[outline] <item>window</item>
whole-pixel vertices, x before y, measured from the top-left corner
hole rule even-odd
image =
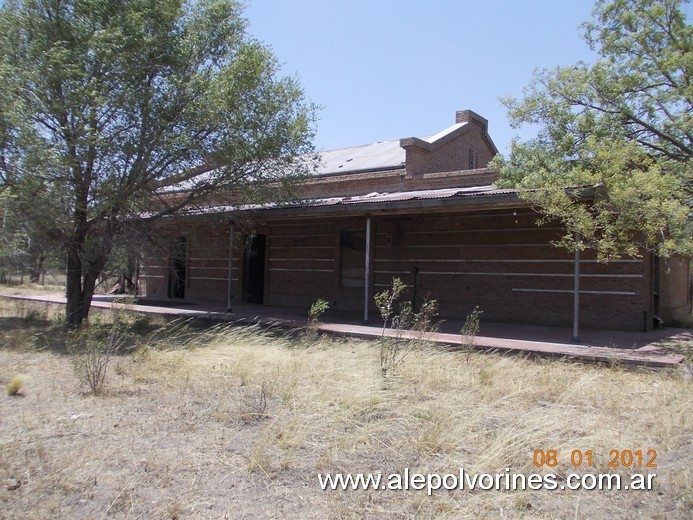
[[[365,231],[355,231],[342,231],[340,237],[340,285],[344,287],[364,287],[365,267],[366,236]]]
[[[186,254],[187,245],[185,237],[178,237],[170,247],[169,260],[168,293],[168,298],[185,298],[186,274],[187,263]]]

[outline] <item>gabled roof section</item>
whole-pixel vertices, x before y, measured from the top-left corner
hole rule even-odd
[[[318,175],[324,175],[343,174],[348,172],[369,171],[403,168],[406,156],[405,151],[397,140],[381,141],[366,145],[341,148],[320,152],[321,160],[321,165],[318,169]]]
[[[481,132],[482,137],[491,153],[487,160],[498,152],[488,133],[488,121],[471,110],[456,111],[455,124],[431,136],[405,138],[397,140],[380,141],[370,144],[328,150],[320,152],[321,164],[316,171],[319,176],[342,175],[352,173],[394,170],[405,168],[409,169],[407,149],[420,149],[426,152],[433,152],[444,145],[470,132]],[[461,164],[446,165],[448,170],[462,169]],[[484,167],[487,161],[479,166]]]
[[[463,122],[465,123],[457,123],[434,135],[426,138],[409,137],[400,139],[399,144],[402,149],[409,146],[417,146],[429,151],[432,150],[453,139],[462,133],[465,126],[469,123]]]
[[[498,150],[488,134],[488,121],[478,114],[470,110],[465,110],[456,112],[456,123],[442,131],[434,135],[427,138],[422,138],[412,137],[400,139],[400,145],[402,148],[413,147],[418,147],[428,151],[432,151],[450,141],[470,130],[472,122],[479,124],[483,127],[483,136],[489,147],[497,154]]]

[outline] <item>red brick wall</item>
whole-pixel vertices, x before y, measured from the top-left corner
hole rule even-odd
[[[300,198],[306,199],[361,195],[376,192],[394,192],[405,191],[407,188],[404,169],[377,172],[357,173],[335,176],[327,176],[309,180],[303,185],[300,191]]]
[[[556,226],[536,228],[534,212],[499,213],[484,212],[465,216],[384,220],[377,222],[375,254],[375,290],[379,291],[390,283],[393,276],[399,276],[407,283],[413,286],[414,272],[418,268],[416,295],[419,301],[427,294],[439,301],[442,317],[463,318],[477,305],[482,309],[486,320],[557,325],[571,325],[573,313],[573,255],[549,245],[561,230]],[[649,280],[646,260],[630,259],[608,264],[598,264],[593,255],[583,254],[581,262],[581,326],[586,327],[639,330],[644,328],[649,307]]]
[[[485,137],[485,127],[475,119],[467,123],[458,137],[450,140],[439,146],[434,146],[429,150],[423,147],[411,146],[406,146],[406,167],[408,175],[417,176],[427,173],[446,171],[476,169],[486,167],[495,154]]]
[[[690,291],[691,283],[689,259],[680,256],[676,256],[669,259],[661,259],[659,262],[659,291],[660,295],[659,304],[659,316],[666,322],[672,322],[680,320],[689,314],[690,304]]]
[[[144,266],[144,275],[145,283],[143,293],[150,299],[168,298],[169,262],[169,246],[177,237],[186,237],[186,269],[185,300],[207,302],[215,304],[227,303],[228,280],[229,223],[224,219],[202,219],[196,222],[178,221],[160,225],[158,241],[145,255]],[[241,295],[240,274],[242,266],[242,254],[244,235],[238,228],[235,234],[234,257],[234,276],[233,285],[235,301],[239,301]]]
[[[308,220],[301,223],[276,223],[269,225],[269,263],[267,273],[267,284],[266,303],[271,305],[308,307],[318,298],[334,298],[337,267],[336,246],[336,223],[332,218],[322,220]]]
[[[536,227],[536,213],[528,210],[497,210],[454,215],[373,217],[372,282],[371,294],[383,290],[396,275],[410,286],[411,298],[416,278],[416,300],[420,303],[425,296],[439,300],[441,317],[463,319],[477,304],[484,312],[482,320],[571,326],[573,313],[573,255],[550,245],[562,230],[557,226]],[[330,218],[265,222],[259,231],[266,235],[265,304],[306,308],[318,298],[328,299],[333,308],[363,312],[364,288],[340,286],[340,231],[365,229],[365,218],[328,217]],[[643,330],[651,320],[652,300],[651,264],[649,259],[626,259],[605,264],[597,262],[593,255],[583,253],[581,263],[581,327],[632,330]],[[228,224],[207,223],[188,228],[188,262],[186,300],[224,304],[227,290]],[[147,297],[167,297],[167,259],[151,257],[147,270]],[[234,252],[234,302],[241,301],[244,236],[238,232]],[[662,292],[668,294],[672,287],[685,286],[684,270],[675,268],[662,281]],[[662,299],[662,306],[679,308],[685,301],[678,290],[670,301]],[[377,313],[371,298],[369,311]]]

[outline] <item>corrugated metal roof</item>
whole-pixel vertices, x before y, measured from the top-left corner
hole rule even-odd
[[[349,197],[337,197],[315,201],[319,205],[356,204],[376,203],[415,200],[432,199],[443,199],[458,196],[469,196],[494,193],[501,193],[512,192],[515,190],[497,190],[491,185],[482,186],[459,188],[449,188],[388,193],[379,193],[375,192],[364,195],[353,196]],[[309,202],[308,206],[313,205]]]
[[[406,152],[401,146],[400,140],[376,141],[370,144],[326,150],[319,152],[320,164],[317,169],[317,176],[344,174],[358,172],[405,168]],[[209,178],[215,174],[216,170],[202,173],[176,186],[167,188],[161,191],[168,192],[183,191],[195,188],[197,184],[206,182]],[[433,143],[464,126],[466,123],[457,123],[434,135],[419,138],[428,143]]]
[[[317,171],[318,175],[326,175],[371,170],[376,170],[402,168],[405,164],[406,152],[400,145],[400,140],[392,140],[388,141],[381,141],[371,144],[334,149],[320,152],[321,164]],[[434,135],[421,137],[424,142],[433,143],[467,124],[468,123],[457,123]]]
[[[389,168],[399,168],[405,165],[405,150],[401,148],[398,140],[394,141],[382,141],[366,145],[327,150],[320,153],[322,163],[318,170],[318,175],[334,174],[365,170],[373,170]]]
[[[447,199],[455,197],[471,197],[485,195],[501,195],[518,193],[513,189],[497,189],[492,185],[461,188],[450,188],[388,193],[379,193],[375,192],[364,195],[345,197],[334,197],[302,201],[295,201],[282,204],[272,203],[260,205],[222,206],[202,208],[189,212],[188,214],[205,214],[228,213],[236,211],[257,211],[275,209],[296,209],[316,207],[382,203],[432,199]]]
[[[482,187],[460,188],[453,188],[430,190],[419,190],[406,192],[384,193],[374,193],[366,195],[346,198],[343,203],[349,204],[378,202],[401,201],[421,199],[442,199],[457,196],[463,193],[485,193],[492,190],[492,186],[484,186]]]

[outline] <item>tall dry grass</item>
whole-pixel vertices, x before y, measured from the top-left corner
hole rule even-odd
[[[26,374],[25,397],[0,401],[0,476],[11,485],[0,487],[0,508],[9,517],[225,518],[533,518],[688,518],[693,502],[691,483],[691,382],[678,372],[646,372],[488,354],[465,354],[423,346],[413,349],[394,377],[381,376],[377,343],[324,338],[311,342],[249,328],[216,327],[202,332],[182,322],[149,335],[136,352],[116,359],[104,396],[82,396],[65,357],[48,352],[0,350],[0,384],[16,373]],[[610,449],[658,450],[655,491],[439,491],[430,496],[418,491],[321,491],[318,486],[317,473],[403,472],[404,468],[423,473],[490,472],[534,473],[532,454],[536,449],[555,449],[564,463],[572,450],[592,450],[597,467],[577,472],[605,471]],[[627,474],[641,471],[631,467],[620,472]]]

